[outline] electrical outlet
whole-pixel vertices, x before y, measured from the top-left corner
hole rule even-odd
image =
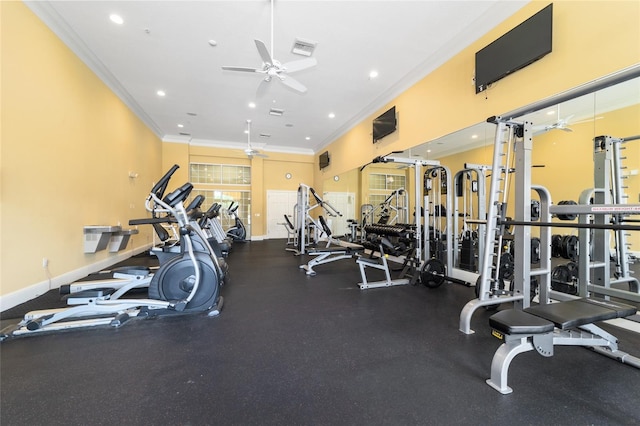
[[[43,268],[47,268],[49,263],[49,259],[45,257],[42,260],[42,266]]]

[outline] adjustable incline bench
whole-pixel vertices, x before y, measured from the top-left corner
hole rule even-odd
[[[314,249],[308,250],[308,254],[315,257],[306,264],[300,265],[300,269],[304,269],[307,275],[317,275],[313,268],[314,267],[323,264],[345,259],[351,259],[359,252],[364,250],[363,246],[351,243],[341,242],[336,246],[330,246],[332,241],[331,235],[331,231],[322,215],[318,218],[324,232],[328,238],[328,242],[326,247],[321,247]]]
[[[569,345],[589,347],[595,351],[640,369],[640,359],[618,350],[618,341],[616,337],[596,326],[595,322],[625,317],[635,314],[637,309],[633,306],[601,300],[583,298],[564,302],[533,306],[524,310],[510,309],[501,311],[491,316],[489,320],[493,335],[504,341],[494,355],[491,366],[491,378],[485,382],[502,394],[512,393],[512,389],[507,385],[508,369],[511,362],[516,355],[533,350],[547,357],[553,356],[554,345]]]

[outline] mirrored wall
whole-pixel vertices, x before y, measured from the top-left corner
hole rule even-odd
[[[534,167],[531,171],[532,183],[544,186],[551,192],[554,201],[565,200],[577,200],[583,189],[594,187],[594,137],[602,135],[624,138],[640,135],[640,78],[636,78],[517,117],[517,121],[529,121],[533,123],[534,141],[532,155]],[[349,231],[349,220],[362,221],[364,213],[373,208],[372,220],[396,220],[400,223],[412,222],[412,216],[400,216],[404,201],[393,195],[403,190],[410,194],[408,211],[412,213],[413,175],[410,170],[396,164],[370,164],[365,167],[335,176],[324,182],[324,197],[328,197],[342,213],[342,217],[332,218],[332,228],[335,235],[347,235]],[[463,169],[466,163],[491,165],[495,132],[495,125],[483,122],[434,140],[423,143],[396,156],[439,161],[454,173]],[[625,143],[623,161],[626,192],[628,203],[640,203],[640,139]],[[631,240],[631,251],[640,252],[640,236],[635,235]]]

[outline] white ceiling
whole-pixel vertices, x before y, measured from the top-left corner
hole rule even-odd
[[[252,119],[252,145],[266,151],[295,152],[316,152],[385,105],[402,92],[526,4],[526,0],[472,0],[354,1],[274,0],[274,58],[284,63],[304,57],[291,53],[294,40],[300,38],[318,43],[313,55],[318,61],[317,66],[294,74],[294,78],[309,89],[305,94],[296,93],[274,79],[266,96],[256,100],[256,90],[261,80],[261,74],[222,71],[222,65],[260,67],[262,63],[253,40],[260,39],[270,46],[270,0],[236,0],[232,1],[35,1],[26,3],[67,45],[97,73],[150,128],[164,140],[242,148],[246,147],[245,120]],[[113,24],[108,18],[113,12],[125,19],[122,25]],[[267,113],[271,107],[283,109],[285,113],[278,118]],[[377,70],[380,75],[374,79],[369,78],[370,70]],[[162,99],[156,93],[159,89],[167,93]],[[247,107],[252,100],[257,108]],[[208,43],[215,39],[215,48]]]

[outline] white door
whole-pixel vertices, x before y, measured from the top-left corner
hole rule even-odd
[[[293,224],[294,221],[293,214],[295,205],[297,201],[297,191],[289,191],[267,190],[267,239],[287,238],[288,234],[284,224],[285,220],[284,217],[285,213]]]
[[[323,195],[323,200],[327,202],[343,215],[340,217],[330,217],[324,214],[325,218],[329,224],[333,235],[338,236],[343,236],[349,234],[350,230],[347,221],[349,219],[358,219],[355,215],[355,193],[349,192],[325,192]]]

